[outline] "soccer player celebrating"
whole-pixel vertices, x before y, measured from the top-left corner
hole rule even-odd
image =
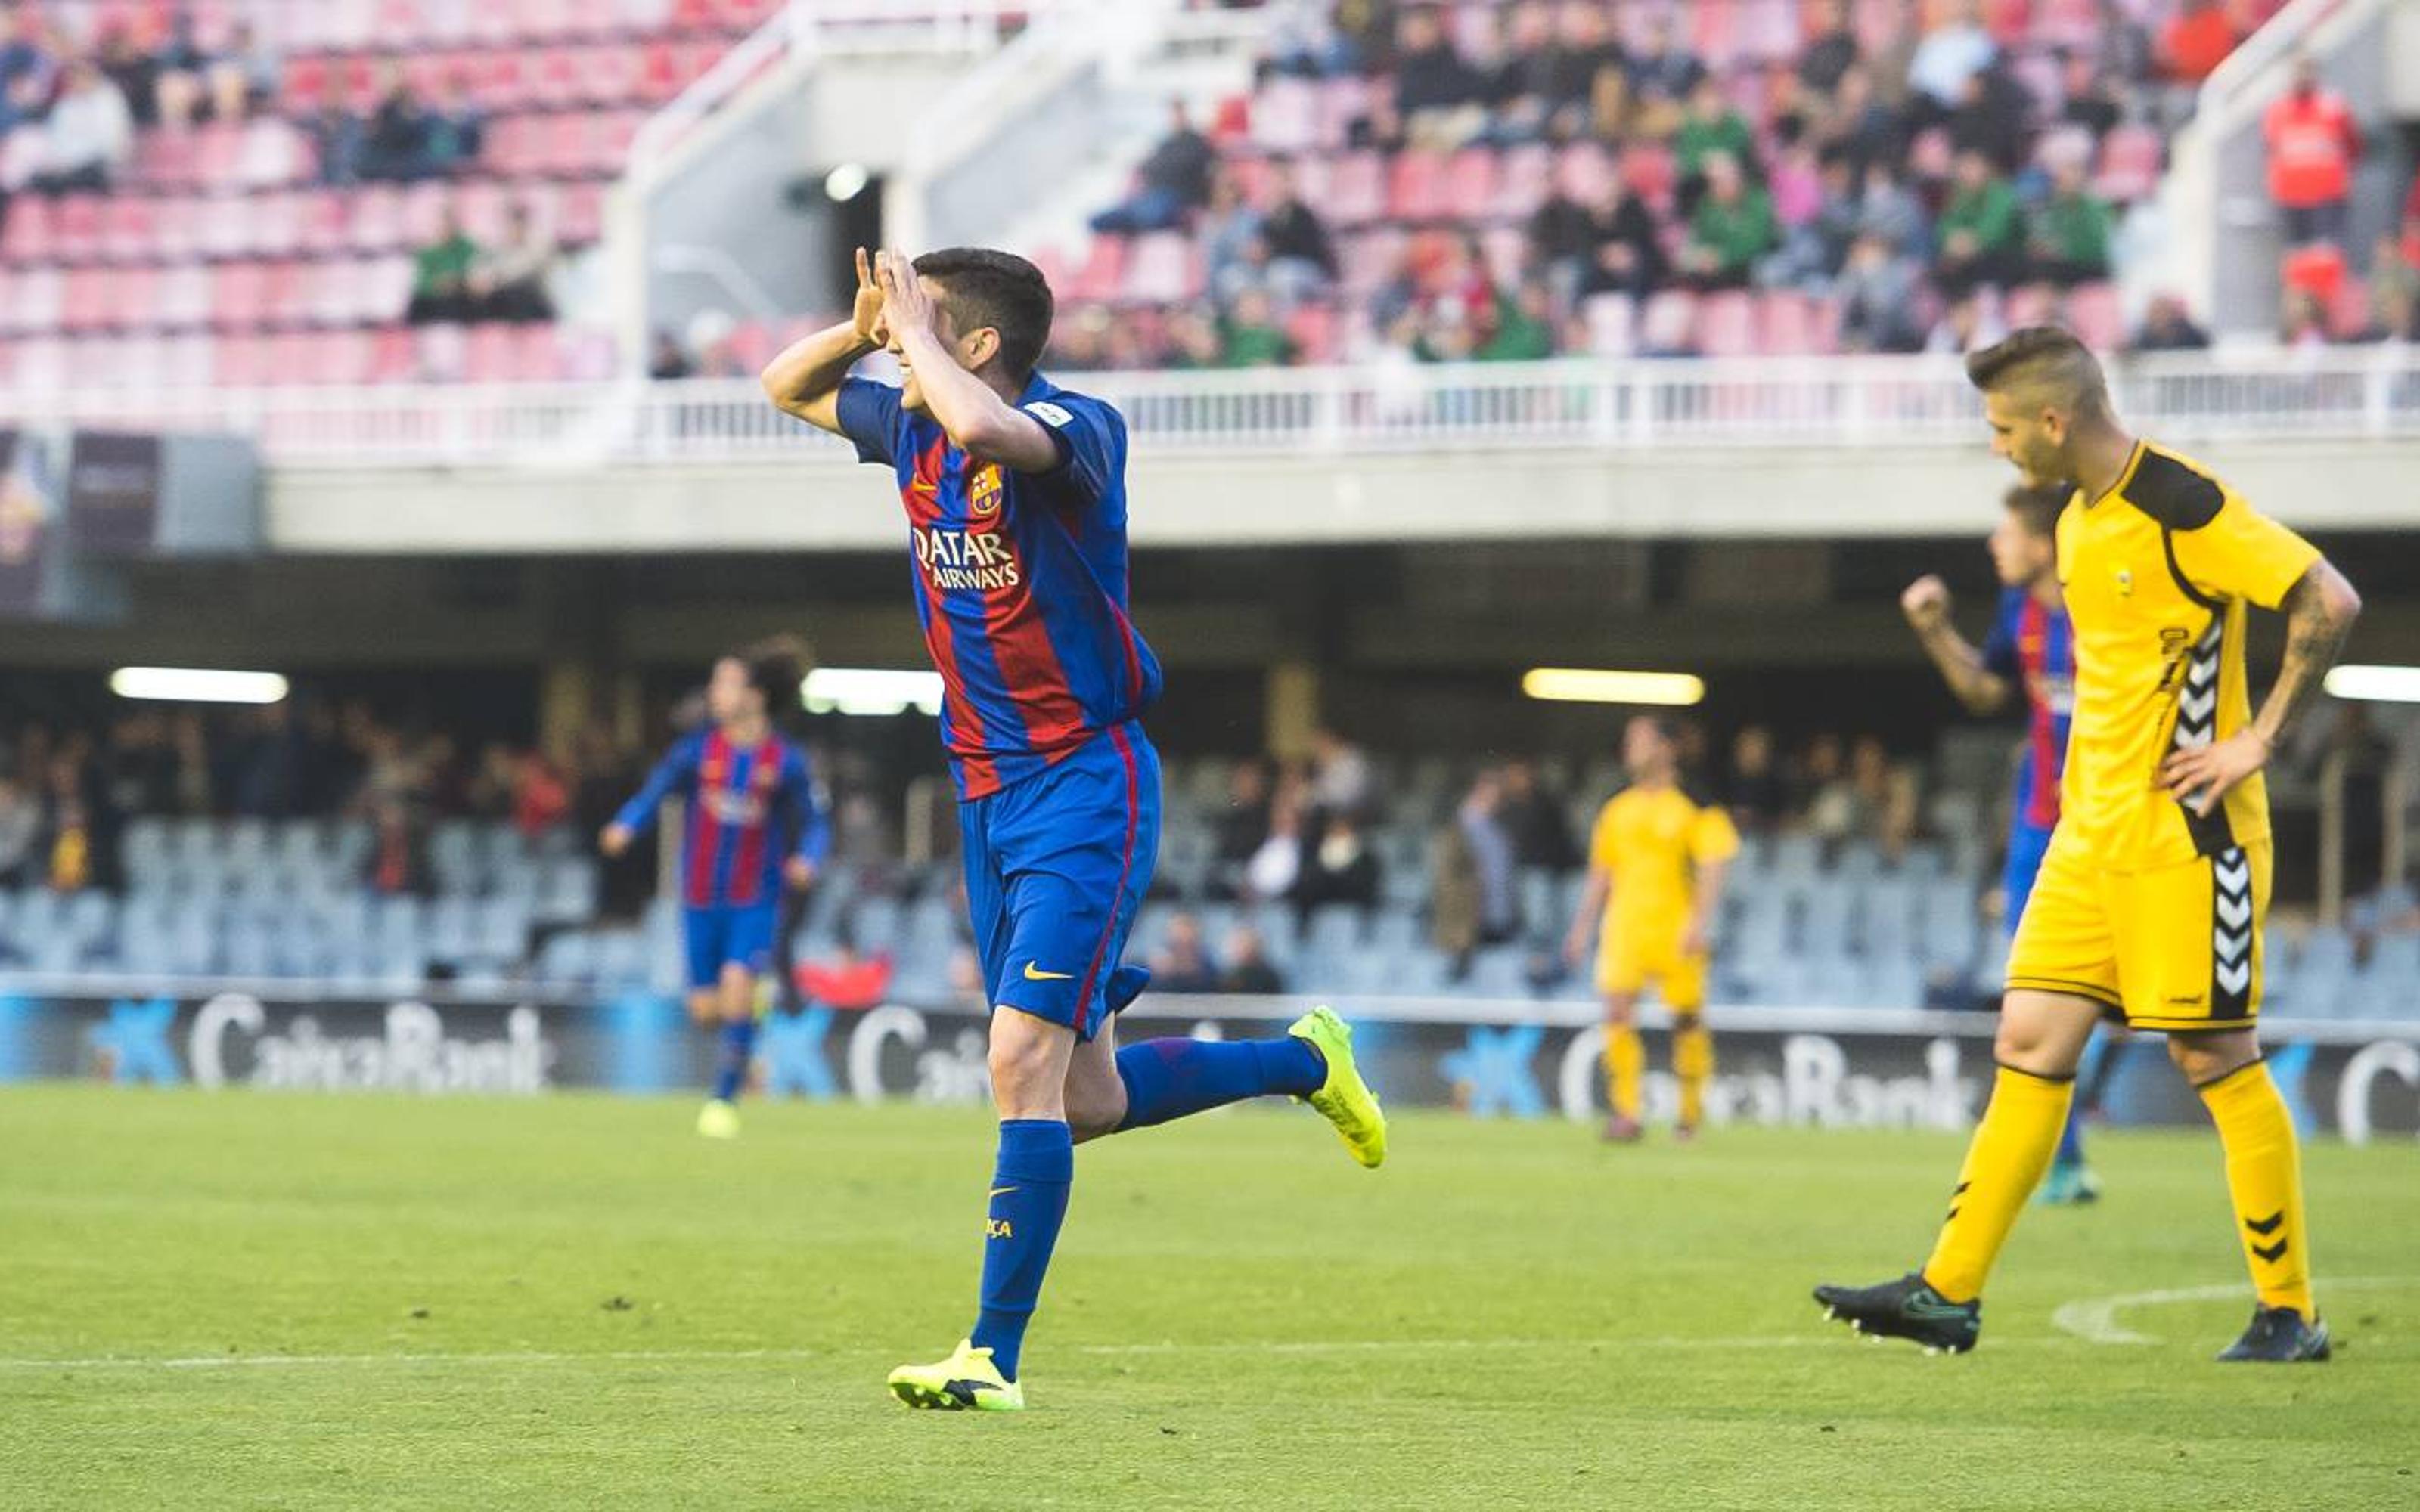
[[[1326,1008],[1313,1010],[1276,1040],[1225,1043],[1167,1039],[1116,1050],[1111,1017],[1141,993],[1150,974],[1119,959],[1155,863],[1160,765],[1138,721],[1161,691],[1161,670],[1129,617],[1125,421],[1106,403],[1056,386],[1033,371],[1052,323],[1052,292],[1032,264],[1004,252],[958,248],[920,256],[858,252],[859,286],[851,319],[803,338],[773,360],[762,378],[783,410],[854,441],[861,460],[892,468],[908,517],[918,617],[946,691],[940,728],[959,794],[966,887],[990,1003],[989,1070],[1000,1123],[976,1326],[947,1359],[893,1371],[889,1389],[913,1408],[1021,1410],[1020,1350],[1069,1201],[1075,1143],[1265,1094],[1300,1096],[1328,1119],[1361,1165],[1383,1162],[1388,1131],[1379,1106],[1355,1067],[1347,1026]],[[901,365],[900,387],[845,377],[859,359],[886,347]]]
[[[1637,997],[1647,981],[1655,980],[1671,1017],[1671,1056],[1680,1093],[1675,1136],[1691,1139],[1702,1118],[1704,1091],[1714,1069],[1714,1041],[1702,1019],[1712,928],[1719,910],[1724,873],[1740,842],[1725,810],[1691,795],[1679,781],[1677,733],[1664,717],[1640,714],[1625,729],[1623,757],[1632,783],[1604,805],[1592,832],[1589,880],[1565,949],[1575,965],[1583,959],[1593,932],[1598,935],[1598,983],[1606,1007],[1606,1059],[1610,1111],[1603,1137],[1627,1143],[1640,1137],[1640,1090],[1645,1051],[1635,1021]]]
[[[1815,1300],[1854,1328],[1957,1352],[1975,1347],[1988,1271],[2060,1137],[2078,1064],[2098,1013],[2116,1009],[2134,1027],[2166,1033],[2171,1057],[2199,1093],[2218,1131],[2236,1225],[2257,1301],[2249,1327],[2221,1360],[2287,1362],[2327,1359],[2330,1340],[2314,1304],[2298,1145],[2290,1116],[2261,1057],[2254,1026],[2262,987],[2261,927],[2270,891],[2271,844],[2262,765],[2319,689],[2361,607],[2352,586],[2311,547],[2185,457],[2133,438],[2120,426],[2098,362],[2071,334],[2032,327],[1966,359],[1999,454],[2031,485],[2071,481],[2075,490],[2057,525],[2057,568],[2074,631],[2078,679],[2061,813],[2011,950],[1995,1054],[2000,1067],[1932,1254],[1918,1272],[1869,1288],[1818,1287]],[[2257,715],[2251,712],[2242,644],[2249,604],[2286,611],[2288,641],[2275,683]]]
[[[2056,571],[2055,528],[2069,492],[2055,486],[2018,486],[2006,494],[2004,517],[1987,543],[2003,587],[1996,617],[1987,643],[1979,652],[1961,637],[1950,621],[1951,595],[1936,576],[1920,578],[1902,594],[1902,609],[1923,646],[1956,696],[1974,713],[2000,713],[2021,691],[2028,711],[2028,733],[2017,774],[2002,882],[2005,923],[2012,933],[2021,918],[2058,815],[2060,782],[2073,702],[2073,641]],[[2080,1107],[2071,1107],[2041,1196],[2053,1204],[2091,1202],[2100,1190],[2084,1159]]]
[[[691,1017],[702,1026],[720,1024],[721,1035],[713,1093],[699,1114],[697,1132],[709,1137],[731,1139],[740,1132],[736,1104],[752,1057],[757,1024],[758,979],[768,969],[783,887],[810,887],[829,847],[829,829],[803,752],[775,733],[771,711],[797,698],[800,674],[795,655],[779,643],[724,656],[715,663],[707,687],[708,725],[678,741],[599,837],[607,856],[624,856],[669,795],[681,795],[686,806],[682,878]]]

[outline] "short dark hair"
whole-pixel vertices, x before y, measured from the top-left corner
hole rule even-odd
[[[1977,389],[1991,393],[2030,384],[2041,387],[2049,398],[2076,409],[2108,409],[2107,384],[2098,361],[2081,340],[2063,328],[2038,325],[2016,331],[1996,344],[1969,354],[1964,362],[1968,378]]]
[[[2070,499],[2072,490],[2064,485],[2021,485],[2010,488],[2004,498],[2004,505],[2028,532],[2043,539],[2055,538],[2057,519]]]
[[[998,331],[1001,359],[1011,375],[1021,379],[1032,372],[1047,342],[1055,312],[1054,299],[1044,274],[1027,259],[1007,252],[980,248],[952,248],[929,252],[912,260],[919,276],[942,284],[939,301],[960,334],[987,326]]]
[[[795,636],[780,635],[753,643],[729,654],[744,666],[750,684],[765,701],[768,714],[778,719],[785,712],[796,710],[806,666],[811,657],[804,642]]]

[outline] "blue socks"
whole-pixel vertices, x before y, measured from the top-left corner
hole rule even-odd
[[[1008,1119],[999,1125],[999,1147],[987,1214],[979,1318],[970,1338],[974,1347],[991,1349],[993,1361],[1006,1380],[1017,1378],[1021,1347],[1066,1211],[1073,1177],[1073,1139],[1066,1122],[1047,1119]]]
[[[1115,1062],[1127,1094],[1127,1108],[1118,1132],[1156,1125],[1238,1101],[1272,1094],[1306,1095],[1318,1089],[1326,1078],[1325,1061],[1307,1042],[1288,1035],[1275,1040],[1228,1042],[1185,1039],[1163,1039],[1132,1045],[1119,1051]]]
[[[757,1032],[757,1022],[752,1018],[741,1021],[725,1021],[721,1026],[715,1078],[712,1096],[717,1101],[735,1102],[745,1081]]]
[[[2082,1133],[2082,1113],[2071,1106],[2054,1157],[2054,1166],[2073,1168],[2081,1165],[2085,1161]]]

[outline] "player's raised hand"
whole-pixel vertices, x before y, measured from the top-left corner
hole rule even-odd
[[[852,315],[853,323],[860,342],[876,347],[887,345],[888,333],[885,319],[885,295],[876,280],[872,257],[865,247],[858,247],[855,252],[857,281]]]
[[[784,876],[789,887],[794,890],[803,892],[814,887],[818,874],[815,863],[801,856],[793,856],[784,864]]]
[[[628,826],[617,823],[607,825],[600,833],[598,846],[603,855],[610,858],[618,858],[628,852],[633,839],[633,833]]]
[[[2161,780],[2173,796],[2198,815],[2207,815],[2228,792],[2263,766],[2271,754],[2268,740],[2249,726],[2228,737],[2207,747],[2177,751],[2162,764]]]
[[[1920,632],[1930,630],[1947,622],[1951,605],[1951,595],[1945,582],[1937,575],[1926,575],[1914,581],[1902,594],[1901,602],[1902,610],[1911,625]]]
[[[876,254],[875,274],[884,300],[884,318],[893,331],[929,332],[934,330],[934,304],[908,255],[901,251],[887,249]]]

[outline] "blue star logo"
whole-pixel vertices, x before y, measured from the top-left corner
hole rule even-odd
[[[793,1015],[773,1013],[760,1025],[758,1048],[766,1069],[766,1090],[768,1096],[797,1095],[821,1101],[838,1096],[838,1088],[822,1047],[832,1023],[832,1011],[817,1004]]]
[[[95,1049],[108,1056],[113,1082],[122,1085],[147,1083],[157,1087],[181,1084],[184,1075],[170,1040],[178,1007],[174,998],[157,997],[143,1002],[121,998],[111,1003],[106,1021],[93,1029],[92,1039]]]
[[[1475,1117],[1491,1117],[1499,1113],[1525,1119],[1544,1117],[1546,1104],[1530,1068],[1543,1041],[1543,1027],[1533,1025],[1497,1029],[1475,1026],[1468,1030],[1464,1046],[1440,1057],[1439,1068],[1446,1080],[1466,1089],[1468,1112]]]

